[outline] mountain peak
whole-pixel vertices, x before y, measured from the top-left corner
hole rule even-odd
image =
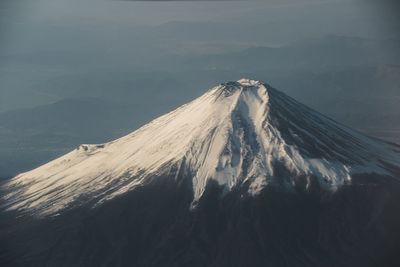
[[[236,81],[231,81],[224,83],[222,83],[223,86],[228,87],[232,87],[236,88],[239,87],[246,88],[263,85],[264,83],[265,82],[250,79],[244,78],[243,78]]]
[[[262,81],[253,80],[251,79],[243,78],[239,80],[236,82],[245,87],[246,86],[258,86],[264,84]]]
[[[233,92],[238,91],[242,92],[243,91],[254,90],[260,87],[262,87],[263,90],[267,90],[265,82],[243,78],[237,81],[231,81],[220,84],[217,91],[220,91],[224,93],[224,96],[228,96],[232,94]],[[210,89],[214,91],[215,88]]]
[[[29,172],[20,174],[6,184],[8,192],[5,197],[11,209],[35,210],[40,214],[51,214],[76,203],[84,203],[89,199],[101,203],[169,174],[174,169],[178,169],[185,173],[193,187],[193,204],[199,201],[210,181],[216,182],[227,191],[240,187],[251,195],[257,194],[268,186],[277,186],[285,190],[293,190],[298,187],[308,190],[313,183],[322,189],[335,190],[340,186],[351,181],[352,174],[360,172],[377,172],[390,176],[390,172],[384,162],[400,167],[398,152],[388,144],[369,138],[339,124],[310,109],[262,82],[248,79],[242,79],[238,81],[223,83],[207,91],[204,95],[177,109],[154,120],[131,134],[109,143],[98,145],[84,145],[62,157]]]

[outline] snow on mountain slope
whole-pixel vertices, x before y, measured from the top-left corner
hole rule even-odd
[[[346,183],[350,183],[352,174],[357,173],[376,173],[387,176],[392,176],[392,166],[400,166],[400,147],[367,137],[343,126],[310,109],[264,83],[252,80],[243,79],[236,82],[229,82],[216,86],[197,99],[149,123],[131,134],[109,143],[98,145],[82,145],[73,151],[51,162],[29,172],[20,174],[4,185],[7,209],[17,209],[43,215],[55,213],[74,204],[80,204],[90,200],[100,203],[140,186],[144,186],[153,177],[168,173],[172,167],[183,166],[191,175],[193,187],[194,203],[201,197],[209,180],[214,180],[229,190],[236,186],[246,185],[249,194],[256,194],[267,185],[278,185],[288,190],[292,190],[300,178],[306,179],[306,187],[310,186],[310,178],[316,177],[321,187],[327,190],[333,190]]]

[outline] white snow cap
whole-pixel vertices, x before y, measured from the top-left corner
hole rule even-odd
[[[10,180],[5,186],[7,193],[4,198],[9,208],[30,211],[37,215],[54,214],[67,207],[84,203],[89,199],[101,203],[141,186],[145,186],[149,179],[169,173],[172,167],[182,165],[190,174],[187,179],[192,179],[194,204],[200,199],[209,180],[214,180],[228,191],[237,186],[245,185],[249,194],[256,194],[269,184],[279,184],[289,190],[295,186],[297,177],[317,178],[322,188],[333,190],[345,183],[350,181],[352,172],[361,171],[388,173],[379,162],[390,158],[398,163],[398,152],[391,146],[364,136],[340,125],[311,110],[287,96],[259,81],[247,79],[242,79],[235,82],[223,83],[209,90],[202,96],[155,120],[126,136],[106,144],[96,145],[82,145],[73,151],[36,169],[19,175]],[[351,157],[345,152],[346,148],[351,150]]]
[[[261,83],[263,82],[254,80],[243,78],[237,81],[237,82],[243,86],[257,86],[263,84]]]

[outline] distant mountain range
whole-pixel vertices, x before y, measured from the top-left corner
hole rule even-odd
[[[23,99],[27,99],[30,105],[34,104],[37,98],[52,103],[31,108],[19,109],[0,113],[0,141],[2,145],[0,152],[0,178],[6,178],[39,165],[59,156],[81,143],[91,142],[104,142],[130,132],[151,119],[200,95],[202,90],[221,80],[232,80],[238,77],[249,76],[261,80],[268,80],[289,95],[315,109],[319,110],[333,118],[373,136],[399,143],[400,123],[399,101],[400,69],[398,64],[400,57],[397,50],[398,43],[395,39],[379,41],[361,38],[340,36],[328,36],[323,38],[294,43],[282,46],[270,47],[258,45],[244,49],[239,47],[222,52],[208,52],[189,54],[167,54],[161,62],[155,61],[152,67],[134,67],[136,61],[123,60],[134,64],[120,69],[92,69],[88,71],[81,70],[52,73],[48,78],[43,77],[29,86],[29,90],[23,90],[24,86],[17,88],[10,88],[11,92],[7,94],[8,86],[3,86],[0,108],[12,105],[12,99],[22,100],[17,104],[24,106]],[[11,65],[40,61],[50,69],[57,69],[52,62],[44,61],[43,54],[7,58]],[[17,77],[22,82],[36,80],[28,70]],[[49,57],[58,62],[64,62],[62,56],[71,57],[59,52]],[[174,27],[173,23],[162,27]],[[148,102],[154,103],[150,108]]]

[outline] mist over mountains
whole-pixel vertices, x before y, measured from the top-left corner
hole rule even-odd
[[[1,158],[0,177],[8,177],[42,163],[90,139],[103,142],[132,131],[147,121],[201,94],[203,89],[224,80],[236,80],[243,77],[269,81],[284,92],[346,124],[353,126],[371,135],[398,142],[400,65],[398,25],[396,13],[386,5],[363,1],[213,2],[146,3],[121,1],[68,3],[43,0],[34,3],[23,1],[4,1],[0,10],[4,36],[0,51],[0,114]],[[83,115],[79,115],[73,109],[80,110]]]
[[[2,160],[1,176],[7,177],[35,166],[90,139],[101,143],[133,130],[148,120],[200,94],[202,88],[207,87],[221,79],[233,79],[244,76],[270,80],[288,94],[346,124],[357,128],[369,134],[391,141],[398,142],[400,116],[398,111],[400,78],[399,55],[388,54],[389,49],[376,52],[382,43],[361,38],[329,36],[280,47],[255,47],[232,52],[201,55],[171,56],[168,60],[168,68],[156,63],[158,71],[126,69],[109,71],[102,70],[52,77],[37,84],[42,95],[51,95],[53,99],[61,99],[54,104],[47,104],[39,107],[0,112],[0,133],[4,149],[0,153]],[[397,41],[388,39],[384,44],[388,47],[396,47]]]
[[[195,1],[5,0],[0,5],[0,266],[14,267],[45,266],[112,266],[175,267],[180,266],[257,267],[396,267],[400,266],[400,69],[400,5],[395,1],[343,0]]]

